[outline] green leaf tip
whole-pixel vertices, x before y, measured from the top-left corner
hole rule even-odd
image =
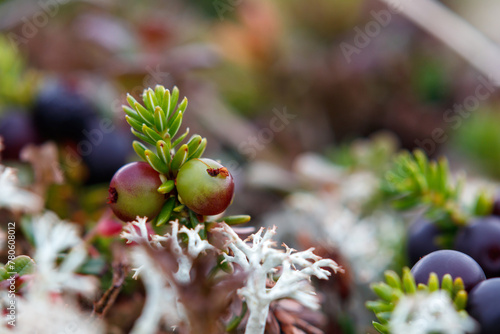
[[[0,282],[10,278],[12,275],[16,274],[20,276],[30,274],[34,271],[35,267],[35,262],[31,257],[24,255],[20,255],[9,261],[4,265],[0,267]]]
[[[470,216],[480,213],[487,214],[491,209],[491,201],[485,197],[477,199],[475,209],[471,211],[469,207],[460,202],[460,195],[462,187],[462,181],[452,178],[447,158],[442,157],[437,160],[430,160],[422,150],[418,149],[411,153],[406,150],[395,157],[393,165],[383,178],[381,188],[386,197],[391,201],[396,210],[407,210],[420,207],[425,209],[424,216],[437,224],[446,231],[446,237],[456,232],[456,227],[466,224]],[[448,241],[444,246],[449,247]]]
[[[430,273],[427,284],[420,283],[417,288],[413,275],[408,267],[403,267],[401,279],[396,272],[389,270],[384,273],[385,281],[387,282],[372,283],[370,287],[380,299],[366,302],[365,307],[374,312],[379,322],[373,322],[374,328],[381,333],[390,333],[388,324],[395,308],[403,296],[410,296],[417,293],[422,294],[431,294],[439,290],[446,291],[449,295],[457,312],[465,312],[465,308],[467,304],[467,293],[464,289],[463,280],[460,278],[453,280],[450,274],[444,275],[440,282],[436,273]]]
[[[179,90],[175,85],[171,91],[160,84],[153,88],[145,88],[142,95],[142,104],[128,93],[126,98],[129,106],[123,106],[126,120],[131,127],[131,131],[142,143],[135,141],[133,147],[138,156],[149,163],[153,168],[161,173],[167,173],[171,170],[176,171],[188,159],[201,157],[206,147],[206,140],[198,135],[193,135],[186,145],[176,149],[185,139],[189,133],[189,127],[180,135],[176,137],[182,124],[183,115],[188,105],[188,100],[185,96],[179,103]],[[150,151],[146,154],[148,147],[144,144],[156,146],[156,155]]]
[[[229,225],[237,225],[246,223],[250,221],[251,220],[251,216],[247,215],[235,215],[231,216],[228,216],[221,218],[221,222],[222,221]]]

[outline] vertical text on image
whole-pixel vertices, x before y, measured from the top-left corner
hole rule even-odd
[[[8,326],[15,327],[16,323],[16,297],[15,293],[16,289],[15,280],[16,276],[14,260],[16,251],[15,222],[9,222],[7,227],[8,229],[7,245],[8,251],[8,261],[5,267],[8,271],[8,275],[11,275],[7,280],[9,284],[8,291],[8,298],[9,300],[7,308],[7,313],[6,317]]]

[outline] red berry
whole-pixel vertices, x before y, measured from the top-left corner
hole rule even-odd
[[[96,231],[98,235],[105,237],[111,237],[117,235],[122,231],[123,225],[118,221],[111,218],[104,218],[99,221],[96,227]]]
[[[160,211],[166,198],[156,190],[162,183],[158,173],[147,162],[133,162],[122,167],[116,172],[111,181],[109,189],[109,203],[115,215],[123,221],[131,221],[135,220],[137,216],[143,217],[145,216],[151,219],[155,217]]]

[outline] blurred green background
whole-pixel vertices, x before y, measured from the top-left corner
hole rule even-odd
[[[463,115],[454,110],[455,103],[463,104],[487,79],[453,51],[398,13],[389,12],[382,2],[371,0],[325,0],[303,1],[294,0],[130,1],[13,0],[0,2],[0,31],[4,37],[3,50],[15,46],[16,67],[0,49],[0,112],[5,114],[13,108],[29,113],[38,93],[56,80],[70,86],[94,103],[99,117],[109,117],[119,127],[127,130],[120,107],[125,101],[126,91],[137,97],[145,87],[162,84],[168,87],[177,85],[190,102],[185,122],[193,133],[200,133],[209,139],[207,155],[226,162],[237,178],[244,178],[244,170],[249,163],[264,160],[286,167],[301,153],[311,151],[330,156],[346,143],[385,130],[394,133],[403,148],[412,149],[420,146],[433,156],[445,154],[464,165],[470,172],[499,177],[500,139],[496,126],[498,119],[498,95],[494,89]],[[500,40],[497,20],[494,14],[499,5],[495,0],[472,4],[467,1],[446,1],[446,5],[494,41]],[[273,202],[271,197],[259,202],[259,196],[249,196],[243,209],[257,215]],[[85,167],[70,170],[76,181],[85,183]],[[59,147],[69,150],[66,142]],[[136,159],[132,153],[127,159]]]

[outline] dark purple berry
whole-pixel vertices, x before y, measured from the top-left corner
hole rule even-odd
[[[492,212],[491,214],[495,216],[500,216],[500,192],[497,192],[497,193],[494,198],[492,210]]]
[[[131,148],[132,139],[130,135],[130,131],[123,130],[114,126],[110,129],[100,126],[100,122],[92,122],[85,133],[89,134],[79,142],[85,141],[85,146],[81,145],[81,147],[86,147],[86,150],[80,149],[80,153],[88,171],[88,175],[86,180],[86,184],[109,183],[114,174],[119,168],[127,163],[128,156],[133,152]]]
[[[413,223],[408,230],[407,251],[410,263],[412,266],[420,260],[424,256],[434,251],[441,249],[441,248],[438,244],[437,239],[440,235],[441,231],[436,224],[424,218],[420,218]]]
[[[133,162],[124,166],[117,171],[110,182],[108,201],[114,214],[121,220],[126,222],[135,220],[137,216],[143,217],[145,216],[151,219],[158,215],[164,203],[165,197],[157,191],[158,187],[162,184],[158,173],[147,162]]]
[[[72,140],[77,141],[84,137],[85,124],[91,119],[97,117],[93,105],[82,95],[68,87],[60,84],[50,86],[45,89],[37,96],[33,109],[34,120],[38,130],[45,139],[54,140]]]
[[[460,230],[455,241],[455,249],[467,254],[477,261],[484,271],[487,277],[500,277],[500,217],[490,216],[474,219],[471,223]]]
[[[34,143],[37,139],[36,130],[30,117],[27,113],[22,110],[12,110],[5,114],[0,121],[0,135],[3,139],[4,150],[2,152],[2,158],[7,159],[18,160],[20,152],[24,146],[30,143]]]
[[[435,272],[440,281],[445,274],[450,274],[454,278],[461,277],[464,283],[465,288],[468,292],[477,284],[485,279],[485,274],[477,262],[469,256],[461,252],[453,250],[437,250],[425,256],[416,263],[411,270],[417,284],[422,283],[427,284],[430,273]]]
[[[496,334],[500,333],[500,278],[493,278],[484,281],[475,286],[469,293],[468,298],[467,311],[473,318],[477,320],[480,326],[480,334]]]

